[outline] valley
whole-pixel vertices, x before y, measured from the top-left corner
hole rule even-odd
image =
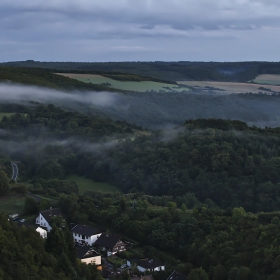
[[[65,257],[66,261],[55,268],[51,265],[44,265],[51,276],[57,271],[68,276],[70,267],[74,267],[76,272],[94,275],[95,279],[102,279],[95,266],[85,267],[76,261],[76,255],[71,253],[71,240],[66,238],[73,225],[80,224],[99,227],[113,235],[120,235],[134,246],[110,259],[96,248],[103,258],[103,271],[108,268],[113,274],[128,271],[120,267],[130,258],[149,258],[160,259],[166,270],[152,273],[155,280],[166,279],[175,269],[188,276],[199,271],[212,280],[220,279],[217,271],[222,270],[224,275],[230,275],[238,271],[254,278],[278,274],[276,266],[271,264],[265,272],[262,265],[254,267],[255,262],[265,262],[267,250],[276,264],[278,253],[277,245],[280,201],[279,182],[280,145],[279,86],[273,85],[226,81],[182,81],[187,87],[188,91],[172,90],[178,86],[173,82],[155,81],[155,78],[139,76],[134,74],[90,73],[67,73],[68,78],[53,70],[8,68],[0,78],[0,117],[0,194],[1,226],[14,229],[10,235],[25,239],[28,244],[35,240],[48,259],[59,258],[49,241],[39,239],[34,230],[34,220],[39,211],[60,208],[68,219],[64,234],[57,238],[68,252]],[[15,222],[7,225],[6,216],[17,212],[29,232],[26,237],[24,227],[17,227]],[[13,174],[11,162],[16,162],[18,172],[16,180],[11,179]],[[154,87],[154,83],[162,86],[169,85],[171,92]],[[143,91],[137,86],[142,83],[153,85]],[[264,249],[255,252],[253,243]],[[25,259],[26,266],[36,259]],[[95,79],[96,84],[90,84],[88,79]],[[258,81],[268,77],[255,76]],[[6,242],[10,249],[12,243]],[[36,255],[36,246],[32,252]],[[9,272],[13,276],[17,271]],[[232,253],[224,252],[224,248]]]

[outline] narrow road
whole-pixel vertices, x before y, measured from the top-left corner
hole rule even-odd
[[[18,174],[18,168],[16,164],[12,162],[11,163],[13,171],[12,179],[15,181],[17,180]]]

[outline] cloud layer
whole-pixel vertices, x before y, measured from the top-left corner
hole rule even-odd
[[[152,60],[215,60],[225,61],[244,60],[278,60],[278,52],[280,41],[275,35],[280,31],[280,2],[276,0],[218,0],[214,1],[204,0],[143,0],[139,1],[129,0],[106,0],[102,1],[90,0],[52,0],[46,1],[38,0],[14,1],[2,0],[0,4],[0,50],[4,61],[31,59],[49,61],[107,61]]]

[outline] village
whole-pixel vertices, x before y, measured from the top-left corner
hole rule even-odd
[[[133,247],[133,243],[128,241],[121,236],[116,234],[108,234],[101,229],[90,225],[78,224],[71,227],[71,232],[73,236],[73,242],[76,250],[77,258],[82,262],[88,264],[94,263],[104,279],[121,279],[124,272],[129,275],[131,280],[153,280],[153,273],[165,270],[165,264],[158,259],[146,257],[147,258],[137,258],[137,257],[126,259],[120,257],[120,253],[129,250]],[[50,231],[52,230],[51,221],[54,217],[59,217],[65,220],[65,216],[59,208],[52,208],[51,206],[49,210],[40,211],[36,219],[37,231],[42,238],[46,239]],[[186,280],[187,276],[175,270],[166,280]]]

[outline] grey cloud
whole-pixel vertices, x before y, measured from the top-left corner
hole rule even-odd
[[[233,38],[237,39],[235,45],[247,44],[241,38],[244,30],[248,35],[259,29],[259,35],[254,35],[257,42],[263,29],[275,29],[276,33],[280,27],[280,2],[276,0],[259,1],[255,0],[218,0],[214,1],[204,0],[178,0],[174,1],[166,0],[147,0],[136,1],[132,0],[106,0],[102,1],[92,0],[60,0],[38,1],[28,0],[24,1],[18,0],[9,1],[3,0],[0,4],[0,42],[6,42],[6,45],[0,45],[0,50],[5,61],[18,59],[55,60],[84,60],[113,60],[177,60],[193,60],[197,57],[183,48],[192,44],[192,50],[197,46],[201,47],[201,39],[204,47],[202,53],[208,53],[208,60],[214,60],[216,55],[220,60],[225,59],[220,55],[219,45],[215,45],[217,50],[214,54],[209,51],[209,39],[229,40]],[[121,46],[141,46],[135,49],[136,56],[125,56]],[[152,52],[142,55],[142,49],[158,49],[159,44],[162,51],[157,54]],[[268,41],[275,45],[280,44],[272,34]],[[173,47],[166,48],[169,40],[173,40],[176,47],[176,53]],[[258,52],[262,60],[266,57],[268,52]],[[235,59],[229,50],[227,60]],[[245,53],[240,51],[236,56],[238,60]],[[198,60],[203,60],[205,56],[199,56]],[[260,42],[265,48],[266,42]],[[88,52],[81,52],[88,47]],[[115,52],[111,53],[113,45]],[[273,53],[273,58],[279,55]],[[90,51],[91,47],[95,51]]]
[[[136,24],[149,26],[149,30],[157,25],[164,25],[177,26],[181,29],[192,29],[194,25],[203,27],[208,30],[217,29],[217,26],[232,25],[237,22],[261,25],[266,23],[266,18],[274,18],[274,24],[277,24],[277,18],[279,21],[279,10],[270,8],[265,1],[219,1],[209,4],[209,1],[202,0],[196,1],[161,1],[160,5],[155,1],[139,1],[136,5],[134,1],[110,1],[59,1],[58,4],[53,1],[49,2],[15,1],[18,5],[2,4],[5,11],[13,18],[20,18],[29,12],[31,22],[33,17],[40,15],[42,20],[36,23],[40,25],[45,25],[44,20],[48,20],[49,15],[53,15],[53,18],[63,19],[70,23],[74,21],[91,24],[92,29],[96,23],[101,22],[106,26],[116,23],[129,24]],[[104,33],[104,30],[99,31]]]
[[[0,151],[3,150],[11,155],[11,156],[20,154],[26,152],[26,150],[30,149],[34,151],[39,150],[43,150],[48,146],[69,147],[73,148],[81,153],[87,154],[89,153],[101,156],[106,156],[104,152],[119,145],[119,139],[114,139],[101,143],[97,143],[82,141],[78,139],[73,138],[69,138],[64,140],[60,140],[54,139],[48,138],[50,139],[36,139],[20,141],[11,140],[6,140],[0,139]]]
[[[13,103],[35,101],[45,103],[65,104],[71,102],[77,102],[84,103],[88,105],[94,105],[102,107],[109,107],[114,106],[117,99],[117,94],[106,92],[83,92],[85,93],[78,92],[68,93],[60,91],[53,90],[45,88],[41,88],[29,86],[14,85],[4,84],[0,84],[0,102],[6,102]]]

